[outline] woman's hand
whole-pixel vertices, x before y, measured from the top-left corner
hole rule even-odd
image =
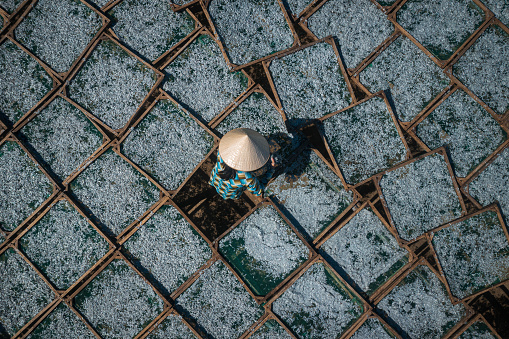
[[[274,155],[271,155],[270,160],[271,158],[271,166],[274,167],[276,166],[276,162],[274,158]]]

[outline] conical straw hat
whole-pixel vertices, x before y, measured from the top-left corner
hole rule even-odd
[[[262,167],[268,160],[270,156],[270,151],[268,142],[261,134],[251,129],[245,128],[238,128],[230,131],[224,135],[219,144],[219,153],[226,164],[231,168],[242,171],[253,171]]]

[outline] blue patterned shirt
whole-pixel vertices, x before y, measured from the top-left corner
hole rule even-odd
[[[256,196],[261,196],[263,193],[266,185],[274,173],[274,169],[272,166],[262,175],[258,177],[253,174],[253,172],[236,171],[236,175],[235,178],[227,180],[221,178],[217,173],[224,170],[224,161],[217,152],[218,160],[210,176],[209,184],[215,187],[218,194],[224,199],[238,199],[246,189]]]

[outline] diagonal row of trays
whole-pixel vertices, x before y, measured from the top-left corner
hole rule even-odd
[[[507,291],[509,234],[506,227],[508,211],[507,183],[509,114],[507,110],[507,78],[496,68],[506,63],[509,30],[501,9],[485,1],[458,1],[456,18],[471,25],[460,25],[441,11],[454,1],[435,1],[427,5],[412,1],[354,3],[336,0],[243,2],[222,1],[158,2],[119,0],[98,2],[17,0],[0,2],[3,98],[0,119],[0,173],[2,184],[0,251],[1,277],[0,334],[9,337],[183,337],[454,337],[484,333],[501,338],[504,324],[486,320],[473,305],[486,291]],[[269,198],[243,197],[244,204],[203,199],[194,181],[206,182],[222,133],[237,127],[251,127],[266,135],[285,161],[277,176],[268,186]],[[430,6],[447,37],[443,40],[422,33],[421,7]],[[203,217],[204,205],[216,205],[221,231],[213,233]],[[486,73],[480,80],[471,74],[472,67]]]

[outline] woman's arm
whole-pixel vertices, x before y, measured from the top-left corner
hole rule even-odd
[[[262,196],[264,191],[264,186],[256,177],[252,176],[252,177],[246,179],[247,183],[248,183],[247,188],[248,191],[257,196]]]
[[[270,161],[271,161],[271,165],[270,165],[268,170],[260,177],[259,176],[259,180],[264,188],[272,177],[275,171],[276,162],[273,156],[271,156]]]

